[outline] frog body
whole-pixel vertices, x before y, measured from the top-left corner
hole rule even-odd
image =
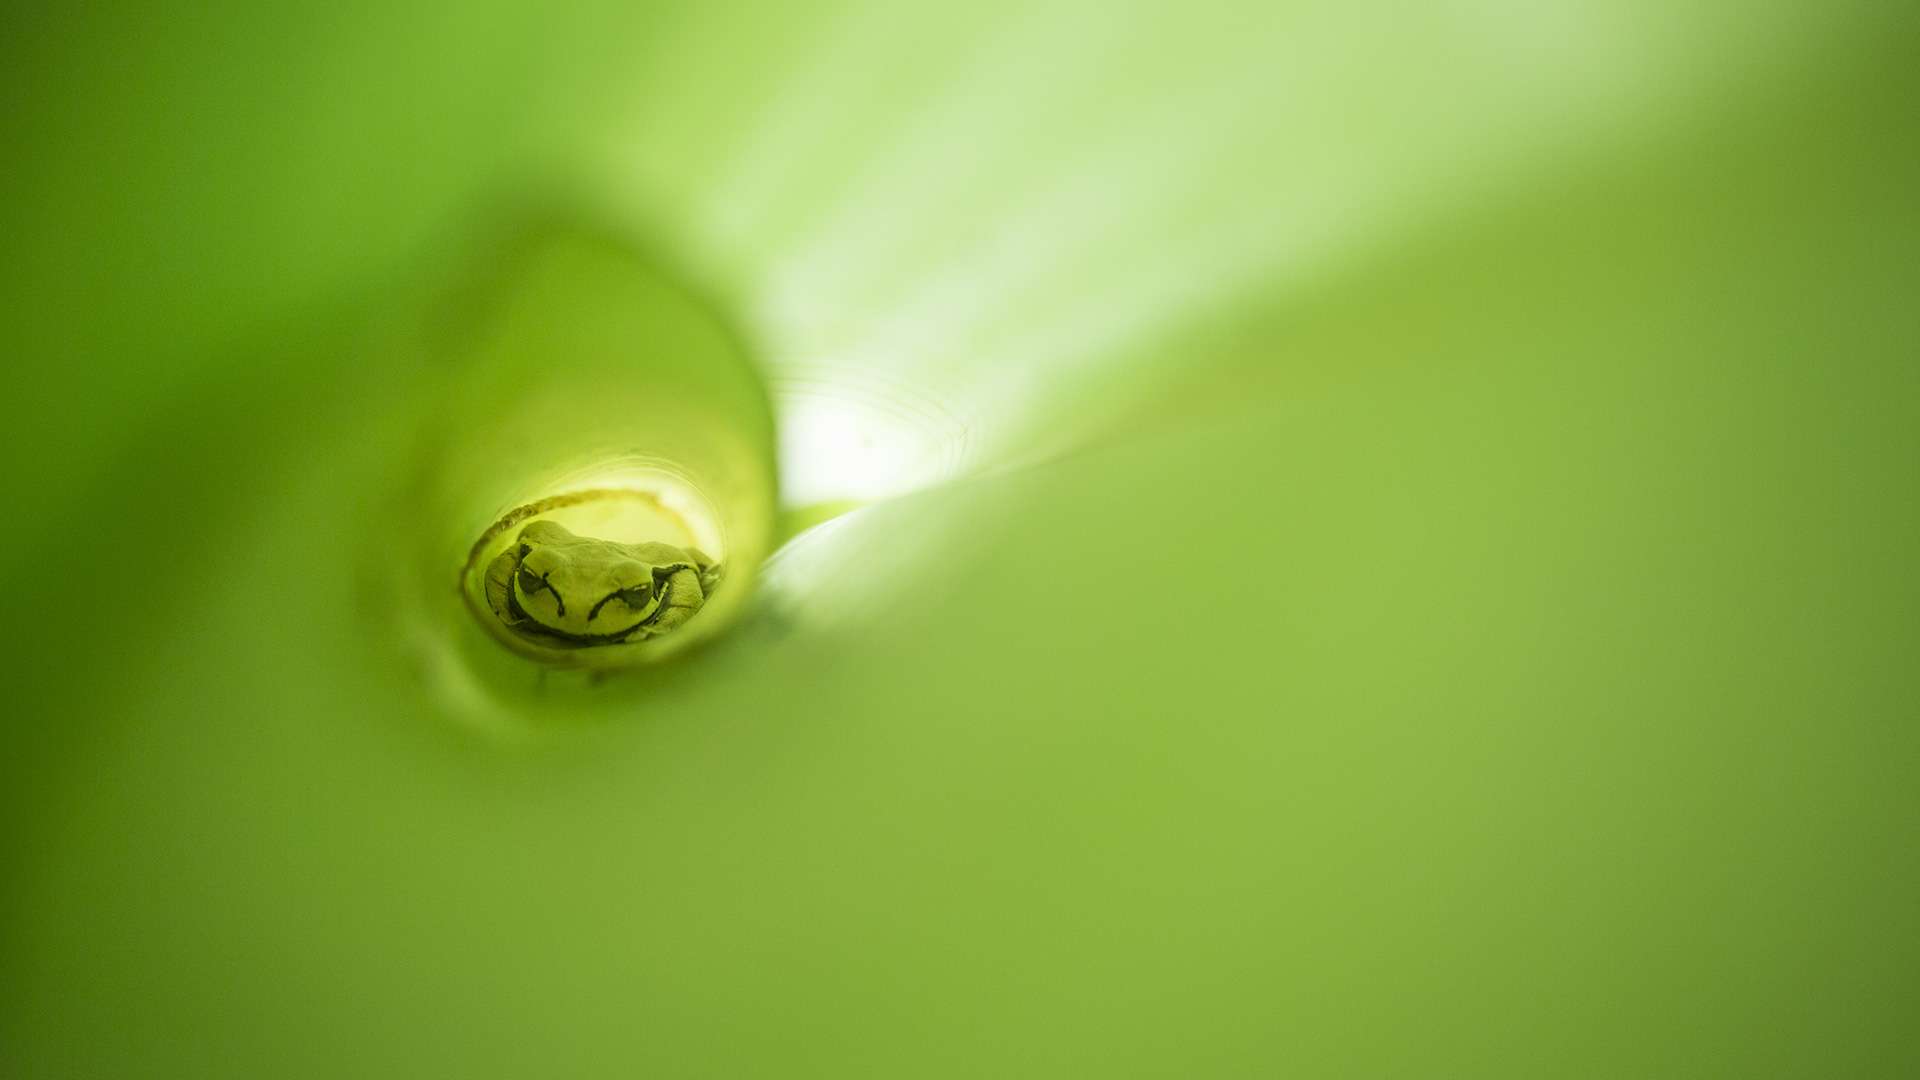
[[[490,563],[485,577],[486,598],[495,615],[516,632],[550,642],[581,646],[625,644],[668,633],[699,612],[718,580],[720,567],[700,550],[654,542],[620,543],[576,535],[556,522],[541,519],[524,526],[515,542]]]

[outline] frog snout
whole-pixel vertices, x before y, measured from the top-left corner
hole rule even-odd
[[[569,633],[582,634],[590,632],[590,624],[591,602],[579,603],[579,598],[570,596],[567,600],[565,615],[559,618],[559,627]]]

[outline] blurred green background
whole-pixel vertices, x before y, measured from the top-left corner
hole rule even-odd
[[[0,767],[0,1073],[10,1076],[1908,1076],[1916,1071],[1920,585],[1920,304],[1920,15],[1910,5],[1460,1],[1437,4],[632,4],[22,5],[0,20],[0,307],[7,342],[8,710]],[[669,266],[745,340],[766,396],[729,415],[782,479],[784,508],[860,506],[781,548],[732,632],[660,669],[586,684],[471,648],[418,556],[437,431],[466,424],[458,283],[503,271],[497,238],[546,213],[585,223]],[[528,345],[528,369],[593,401],[656,389],[657,361],[636,350],[633,385]],[[498,452],[502,471],[542,468],[524,446]]]

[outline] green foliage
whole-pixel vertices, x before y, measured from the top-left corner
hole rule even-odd
[[[422,5],[22,16],[9,46],[3,310],[13,358],[8,484],[16,518],[0,882],[0,1063],[19,1076],[1911,1075],[1917,1063],[1905,1007],[1919,962],[1913,796],[1920,379],[1911,254],[1920,240],[1912,16],[1878,5],[1441,5],[1420,16],[1292,5],[986,8],[483,10]],[[771,452],[766,398],[670,304],[588,258],[511,304],[452,319],[492,346],[452,349],[428,318],[500,231],[523,219],[527,191],[651,240],[744,326],[766,387],[828,386],[941,441],[885,495],[829,491],[793,525],[734,631],[655,670],[599,680],[545,673],[456,619],[458,556],[511,491],[458,502],[500,459],[440,439],[471,425],[475,356],[577,384],[664,326],[755,463]]]

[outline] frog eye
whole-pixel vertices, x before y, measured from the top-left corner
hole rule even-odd
[[[592,607],[588,615],[588,620],[593,621],[607,604],[617,599],[632,610],[644,610],[651,598],[651,587],[644,585],[620,589],[608,594]]]
[[[565,601],[544,575],[537,575],[523,566],[519,572],[519,583],[521,591],[531,594],[544,589],[552,593],[558,615],[566,616]]]

